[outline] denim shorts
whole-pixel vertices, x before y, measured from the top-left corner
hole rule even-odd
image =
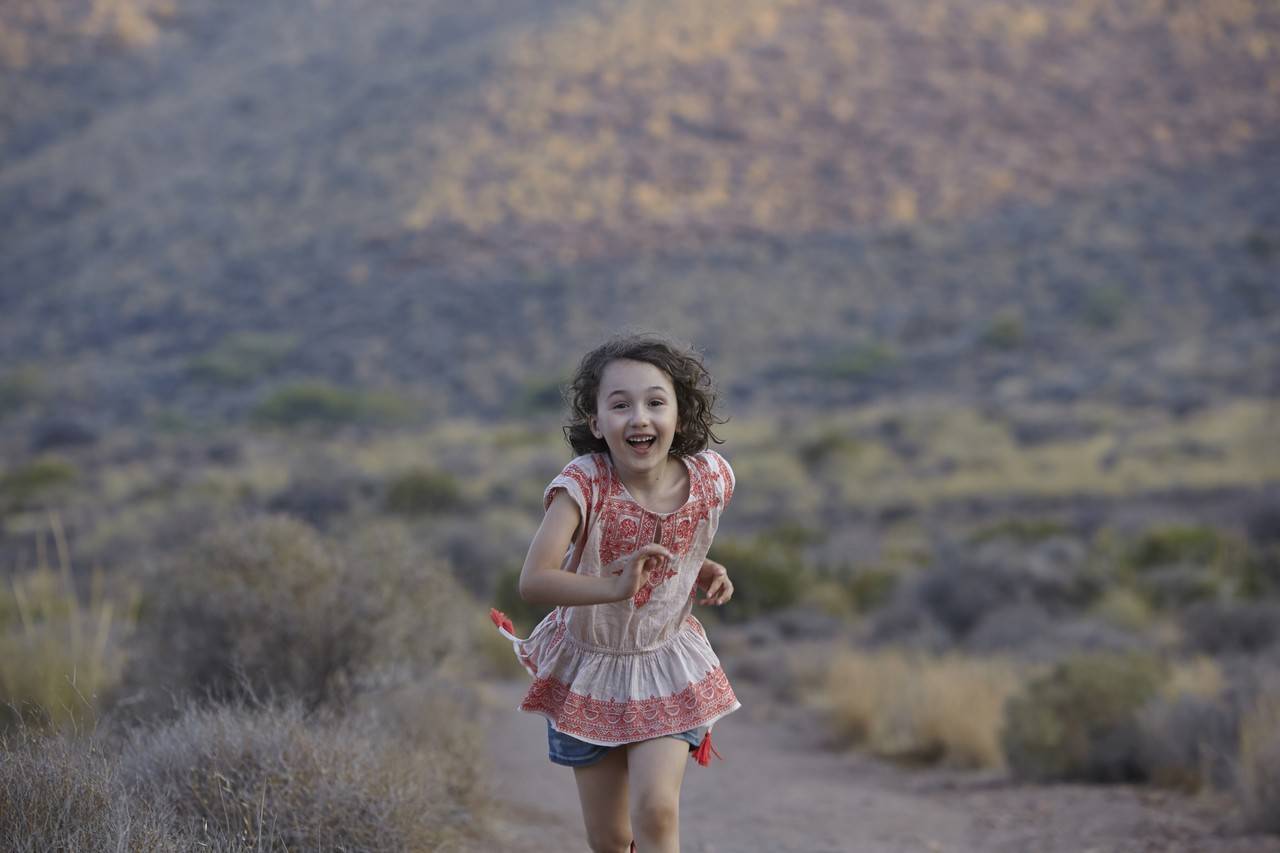
[[[556,731],[548,719],[547,723],[549,752],[549,759],[556,764],[572,767],[584,767],[595,763],[604,757],[610,750],[620,748],[616,746],[603,746],[585,742],[566,734]],[[690,751],[695,750],[701,743],[709,727],[704,726],[667,736],[682,740],[689,744]]]

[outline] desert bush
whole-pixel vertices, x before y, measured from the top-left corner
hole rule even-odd
[[[385,507],[388,511],[408,515],[416,515],[457,511],[466,505],[459,482],[449,473],[425,469],[417,469],[405,472],[393,478],[388,484],[385,500]]]
[[[41,373],[37,368],[29,366],[8,371],[0,378],[0,420],[21,410],[29,404],[40,399],[45,393],[44,381]]]
[[[981,343],[987,347],[999,350],[1013,350],[1021,346],[1025,338],[1025,330],[1022,316],[1019,312],[1011,310],[1002,310],[993,316],[981,335]]]
[[[997,659],[912,655],[894,649],[872,653],[848,651],[838,654],[831,663],[821,703],[835,743],[863,746],[878,755],[906,761],[947,764],[962,767],[1000,767],[1004,761],[999,739],[1004,703],[1016,688],[1018,679],[1013,666]]]
[[[1222,547],[1222,536],[1212,528],[1201,526],[1170,526],[1148,530],[1133,543],[1128,556],[1130,563],[1140,569],[1179,563],[1194,563],[1203,564],[1211,562],[1216,558]]]
[[[854,609],[860,613],[867,613],[880,607],[890,599],[899,581],[899,574],[889,569],[873,567],[865,567],[855,571],[850,575],[846,585],[848,595]]]
[[[521,570],[518,566],[503,572],[496,581],[493,596],[494,606],[512,619],[517,635],[525,636],[554,608],[550,606],[531,604],[523,599],[519,593],[519,579]]]
[[[1135,588],[1154,608],[1166,610],[1179,610],[1194,604],[1226,595],[1226,589],[1220,577],[1214,574],[1208,566],[1194,564],[1184,564],[1155,567],[1147,570],[1137,579]]]
[[[269,512],[294,516],[322,530],[335,519],[345,515],[351,511],[356,498],[374,493],[376,485],[359,476],[339,471],[306,473],[292,479],[285,488],[277,492],[267,501],[266,508]]]
[[[30,449],[35,452],[45,452],[57,448],[90,445],[99,440],[98,431],[80,420],[63,416],[53,416],[43,419],[33,426],[30,437]]]
[[[238,333],[228,337],[208,352],[192,360],[187,367],[188,374],[194,379],[225,385],[241,385],[263,378],[278,368],[297,347],[297,341],[293,337],[256,333]]]
[[[92,718],[99,694],[114,687],[124,663],[123,644],[135,623],[137,595],[127,588],[113,598],[104,594],[100,576],[95,574],[91,593],[85,600],[77,590],[72,579],[68,544],[57,516],[52,516],[52,530],[59,557],[59,569],[49,566],[42,546],[37,568],[14,575],[0,585],[0,723],[21,721],[42,726],[73,728]]]
[[[710,558],[725,565],[731,573],[735,590],[731,608],[713,610],[720,618],[733,622],[745,621],[761,614],[784,608],[796,602],[809,579],[794,550],[757,539],[750,543],[724,540],[714,546]]]
[[[138,798],[173,813],[178,826],[202,843],[221,849],[382,851],[433,850],[462,832],[469,815],[473,789],[458,787],[457,778],[474,781],[476,775],[459,764],[458,756],[408,744],[393,729],[366,715],[338,717],[309,715],[297,704],[274,708],[188,707],[175,720],[137,732],[123,750],[119,773]],[[434,720],[469,747],[476,746],[455,708],[453,715]]]
[[[1274,647],[1280,640],[1280,605],[1263,602],[1208,602],[1188,608],[1182,615],[1181,622],[1184,642],[1189,651],[1217,655],[1242,654],[1253,655]]]
[[[1241,722],[1239,746],[1239,785],[1248,820],[1253,827],[1262,831],[1280,834],[1280,693],[1271,692],[1260,694],[1246,711]]]
[[[1062,523],[1052,519],[1038,518],[1021,518],[1015,517],[1003,519],[980,527],[969,536],[969,541],[974,544],[979,544],[993,540],[1006,538],[1022,544],[1034,544],[1069,532]]]
[[[60,496],[77,477],[77,469],[71,462],[53,455],[47,455],[10,470],[0,476],[0,512],[6,513],[33,507],[42,501]]]
[[[1151,699],[1138,713],[1139,751],[1144,777],[1156,784],[1192,791],[1207,787],[1226,790],[1233,782],[1233,763],[1238,740],[1241,692],[1230,688],[1222,669],[1212,658],[1202,657],[1175,664],[1159,695]]]
[[[151,581],[150,616],[140,625],[140,643],[125,679],[132,703],[144,712],[160,712],[167,692],[227,699],[249,696],[295,700],[310,708],[347,701],[370,682],[438,669],[456,658],[467,638],[465,597],[447,572],[423,557],[422,550],[401,527],[385,524],[362,528],[341,544],[330,542],[302,522],[283,516],[268,516],[226,525],[203,537],[186,556]]]
[[[1239,736],[1239,710],[1220,698],[1182,693],[1154,698],[1140,710],[1137,717],[1139,736],[1138,759],[1142,769],[1141,776],[1156,784],[1195,792],[1207,786],[1225,790],[1232,782],[1232,768]]]
[[[406,420],[411,415],[411,406],[405,401],[387,393],[356,392],[336,387],[324,382],[312,381],[296,383],[279,389],[260,402],[251,412],[253,422],[263,425],[291,428],[312,424],[328,427],[357,423],[388,423]]]
[[[114,759],[96,741],[45,735],[23,727],[0,735],[0,849],[14,853],[43,853],[47,851],[76,851],[80,853],[113,853],[126,850],[153,853],[183,853],[196,848],[195,839],[181,835],[171,814],[161,806],[133,798],[117,772]]]
[[[1010,767],[1017,776],[1038,780],[1072,780],[1110,782],[1142,779],[1142,765],[1138,757],[1137,710],[1158,691],[1166,676],[1164,666],[1154,657],[1142,655],[1091,654],[1068,658],[1028,684],[1024,690],[1007,702],[1001,742]]]
[[[1150,626],[1152,618],[1151,608],[1145,599],[1132,589],[1122,586],[1113,586],[1106,590],[1093,608],[1093,613],[1110,624],[1129,630],[1141,630]]]

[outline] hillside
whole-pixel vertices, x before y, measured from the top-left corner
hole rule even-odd
[[[0,194],[4,230],[0,358],[39,376],[19,425],[57,398],[59,409],[106,427],[176,410],[198,420],[239,419],[274,386],[311,377],[408,396],[428,413],[510,414],[542,398],[582,345],[623,324],[663,327],[704,346],[735,400],[820,405],[912,392],[1061,400],[1096,394],[1127,405],[1199,406],[1223,395],[1274,395],[1280,237],[1279,98],[1280,14],[1269,3],[975,2],[852,3],[476,2],[311,3],[303,16],[293,4],[29,2],[4,32],[5,86],[17,94],[5,116]],[[230,358],[244,369],[209,371]]]

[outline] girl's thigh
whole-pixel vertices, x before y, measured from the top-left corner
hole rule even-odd
[[[689,757],[690,746],[686,741],[672,737],[661,737],[627,745],[628,780],[633,807],[659,804],[678,805],[679,795]]]
[[[629,787],[628,780],[629,766],[627,749],[614,747],[595,763],[581,767],[575,767],[574,771],[588,837],[602,848],[626,848],[632,837],[629,809]]]

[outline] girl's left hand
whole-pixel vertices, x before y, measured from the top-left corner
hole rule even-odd
[[[725,603],[733,596],[733,586],[728,577],[726,569],[723,565],[705,558],[695,584],[705,590],[705,595],[698,603],[705,605],[721,605]]]

